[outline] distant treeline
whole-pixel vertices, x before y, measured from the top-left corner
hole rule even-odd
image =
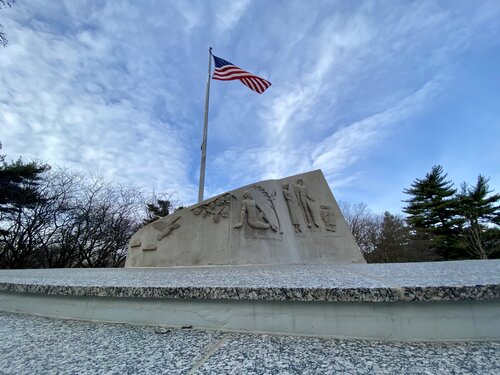
[[[124,265],[128,240],[140,227],[170,213],[178,208],[169,194],[146,193],[137,187],[114,184],[101,177],[91,177],[65,169],[53,168],[44,163],[19,160],[7,162],[4,155],[0,155],[0,268],[120,267]],[[386,212],[380,215],[372,213],[366,204],[340,202],[341,209],[352,232],[368,262],[395,262],[498,258],[500,254],[500,195],[489,191],[487,178],[479,174],[475,185],[462,184],[459,190],[455,189],[440,166],[436,166],[422,179],[416,179],[410,188],[403,190],[409,197],[403,210],[408,216],[396,215]]]
[[[459,189],[455,189],[451,181],[446,180],[447,176],[444,172],[442,166],[437,165],[422,179],[416,178],[411,187],[402,191],[409,196],[403,211],[407,216],[392,214],[388,212],[381,214],[374,214],[365,203],[352,204],[340,201],[340,207],[365,257],[368,262],[410,262],[444,260],[477,259],[500,258],[500,194],[495,194],[489,190],[487,178],[479,174],[474,185],[462,184]]]
[[[0,268],[49,268],[80,267],[118,267],[124,264],[128,240],[141,226],[169,214],[175,207],[170,195],[159,195],[143,192],[140,188],[110,183],[100,176],[91,177],[69,170],[53,168],[46,164],[38,162],[25,162],[21,159],[11,162],[5,162],[5,155],[0,155]]]

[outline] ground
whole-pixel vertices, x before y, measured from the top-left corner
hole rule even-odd
[[[27,315],[0,312],[0,374],[244,374],[483,374],[500,374],[500,343],[491,342],[433,343],[415,343],[338,339],[221,332],[189,329],[171,329],[167,327],[140,326],[53,319]]]

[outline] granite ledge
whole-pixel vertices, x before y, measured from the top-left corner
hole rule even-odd
[[[466,261],[423,263],[389,264],[310,265],[185,267],[158,269],[58,269],[32,270],[0,270],[0,292],[27,294],[101,297],[212,300],[239,300],[319,302],[398,302],[487,300],[500,299],[500,260]]]
[[[398,302],[447,301],[488,300],[500,299],[500,285],[456,286],[445,287],[363,288],[280,288],[208,287],[125,287],[103,286],[67,286],[28,284],[18,284],[0,283],[0,292],[12,293],[69,296],[77,296],[125,298],[183,299],[226,300],[256,300],[279,301],[324,302]]]
[[[122,298],[146,298],[169,299],[240,300],[294,301],[310,302],[394,302],[400,300],[401,291],[395,288],[276,288],[212,287],[124,287],[102,286],[66,286],[18,284],[0,283],[0,292],[27,294],[39,294],[69,296],[107,297]]]
[[[402,288],[402,295],[401,300],[409,302],[418,301],[455,301],[478,300],[488,300],[500,298],[500,284],[486,284],[484,285],[465,286],[427,287],[406,287]]]

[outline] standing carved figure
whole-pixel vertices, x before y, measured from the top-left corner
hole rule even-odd
[[[258,229],[270,229],[276,232],[277,228],[270,222],[261,208],[253,199],[252,195],[246,190],[243,195],[243,199],[241,207],[240,218],[240,222],[234,225],[233,228],[241,228],[243,224],[245,217],[248,224],[251,228]]]
[[[296,203],[291,192],[289,183],[285,183],[284,185],[283,183],[283,194],[287,204],[292,224],[293,224],[295,233],[297,233],[302,232],[300,227],[300,223],[297,211],[298,208]]]
[[[308,195],[307,188],[302,179],[298,179],[297,183],[294,187],[295,192],[298,202],[309,228],[311,228],[313,224],[319,228],[314,212],[311,202],[315,202],[315,200]]]

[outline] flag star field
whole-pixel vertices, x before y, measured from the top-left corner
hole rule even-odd
[[[401,192],[439,163],[458,189],[463,181],[473,184],[480,173],[490,178],[490,188],[500,193],[500,0],[333,1],[194,0],[190,1],[34,1],[15,1],[10,8],[0,9],[0,23],[10,43],[0,50],[0,141],[8,160],[36,158],[52,165],[104,175],[109,181],[140,186],[149,191],[173,193],[184,206],[196,202],[197,198],[209,46],[215,56],[223,57],[220,75],[229,61],[236,74],[230,82],[218,79],[212,62],[205,187],[205,198],[258,181],[321,169],[338,200],[366,203],[374,212],[400,213],[406,196]]]

